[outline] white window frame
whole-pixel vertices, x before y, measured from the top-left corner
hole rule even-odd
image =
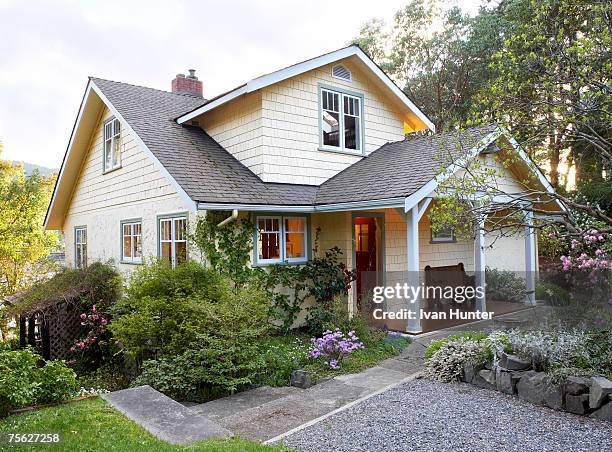
[[[285,263],[290,264],[296,264],[307,263],[309,254],[308,249],[309,244],[308,235],[309,222],[307,216],[293,215],[261,215],[255,218],[254,254],[254,260],[257,265],[262,265],[281,264]],[[272,219],[279,220],[279,258],[275,259],[259,259],[259,220],[265,220]],[[304,221],[304,228],[303,232],[304,238],[304,247],[305,253],[304,257],[296,258],[286,258],[286,236],[287,232],[285,226],[285,219],[299,219]],[[293,231],[298,233],[301,231]]]
[[[319,88],[319,136],[320,148],[324,150],[363,155],[365,154],[364,135],[364,97],[356,93],[351,93],[324,86]],[[324,144],[323,129],[323,114],[324,110],[323,105],[323,97],[326,93],[330,93],[338,95],[339,101],[339,146],[335,146]],[[345,143],[345,114],[358,118],[359,128],[358,134],[359,146],[357,149],[346,148]],[[358,116],[345,113],[344,102],[345,98],[355,99],[359,102]]]
[[[439,231],[435,232],[432,228],[431,231],[430,242],[433,243],[452,243],[456,242],[456,238],[455,235],[454,230],[450,229],[450,235],[437,235],[446,231]]]
[[[76,269],[82,269],[87,267],[87,245],[88,247],[87,226],[78,226],[74,228],[74,243],[75,247],[74,252],[75,260],[74,264]],[[82,238],[82,233],[84,233],[84,241],[78,239],[80,234]]]
[[[121,222],[121,262],[128,263],[134,263],[138,264],[142,263],[142,220],[126,220]],[[124,256],[124,242],[126,237],[130,237],[131,256]],[[134,236],[139,238],[138,242],[140,245],[140,256],[135,256],[136,249],[134,245]],[[140,234],[134,234],[134,228],[137,224],[140,228]],[[130,229],[129,235],[125,235],[125,228],[127,225]]]
[[[114,117],[104,123],[103,128],[103,172],[106,173],[112,171],[121,167],[121,135],[122,129],[120,121]],[[118,147],[117,159],[116,163],[113,159],[115,146]],[[110,136],[106,132],[110,130]],[[109,146],[106,146],[108,142]],[[110,155],[106,152],[110,152]]]
[[[176,243],[185,243],[186,253],[186,261],[188,258],[188,219],[187,215],[177,215],[173,216],[166,216],[158,217],[158,256],[162,258],[162,243],[171,243],[171,264],[174,268],[177,264],[176,255]],[[182,240],[176,240],[176,221],[185,220],[185,238]],[[162,227],[162,222],[169,221],[171,225],[170,236],[170,240],[163,240],[161,235]]]

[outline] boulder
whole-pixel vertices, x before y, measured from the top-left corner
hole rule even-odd
[[[517,385],[517,389],[519,398],[537,405],[545,405],[545,394],[547,387],[546,374],[542,372],[529,371],[524,373]]]
[[[583,415],[588,412],[589,398],[589,394],[580,394],[578,395],[566,394],[565,409],[569,412],[575,414]]]
[[[590,417],[598,419],[606,420],[612,422],[612,401],[610,401],[597,410],[593,412],[590,416]]]
[[[520,358],[520,357],[502,352],[500,359],[500,366],[508,370],[525,370],[531,368],[531,363]]]
[[[472,383],[476,377],[478,372],[483,369],[483,365],[479,364],[468,363],[464,364],[463,373],[463,381],[467,382],[468,383]]]
[[[478,371],[472,383],[479,387],[487,389],[495,389],[495,373],[492,371],[487,369],[483,369]]]
[[[296,387],[303,389],[307,389],[313,385],[312,377],[310,373],[304,370],[296,370],[291,373],[290,385]]]
[[[589,379],[582,377],[572,376],[568,376],[565,381],[564,388],[566,394],[573,395],[578,395],[587,393],[589,390]]]
[[[564,405],[564,394],[562,385],[547,384],[544,394],[544,402],[545,406],[555,410],[562,410]]]
[[[495,382],[497,390],[512,395],[516,393],[516,383],[513,382],[512,376],[512,372],[500,368],[496,368]]]
[[[590,409],[596,409],[600,407],[610,394],[612,394],[612,381],[609,380],[603,377],[591,377],[589,405]]]

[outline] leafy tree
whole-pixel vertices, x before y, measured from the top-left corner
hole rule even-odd
[[[13,293],[20,290],[47,273],[49,269],[45,259],[58,243],[58,234],[44,232],[42,227],[46,210],[52,193],[55,177],[43,177],[36,171],[30,176],[26,176],[22,165],[14,165],[11,161],[0,160],[0,295]]]
[[[475,17],[470,17],[457,7],[446,8],[441,1],[412,0],[396,14],[391,32],[386,32],[384,22],[374,19],[363,26],[358,37],[353,42],[360,45],[380,66],[404,86],[404,90],[435,124],[437,131],[443,131],[465,123],[473,101],[478,90],[494,74],[487,68],[492,56],[501,46],[504,21],[495,11],[484,9]]]

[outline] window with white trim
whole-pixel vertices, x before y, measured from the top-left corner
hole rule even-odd
[[[104,124],[104,150],[103,171],[107,172],[120,167],[120,157],[121,135],[121,125],[118,119],[112,119]]]
[[[267,264],[287,262],[288,263],[303,263],[307,261],[307,222],[306,217],[298,216],[259,216],[256,220],[256,262],[260,264]]]
[[[362,110],[362,101],[360,97],[324,88],[322,88],[320,105],[321,143],[323,148],[344,150],[354,152],[361,152],[363,147],[362,138],[363,125]]]
[[[75,267],[81,269],[87,267],[87,231],[86,227],[76,227],[74,231],[75,231]]]
[[[122,222],[122,261],[132,263],[142,263],[142,225],[141,221],[135,221],[133,222]]]
[[[159,256],[164,260],[174,266],[187,260],[187,220],[186,216],[176,216],[178,217],[159,218]]]
[[[442,243],[455,242],[454,230],[451,228],[446,228],[435,231],[431,228],[431,243]]]

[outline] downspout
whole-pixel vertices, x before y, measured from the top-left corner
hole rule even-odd
[[[232,212],[231,216],[225,219],[218,224],[217,227],[221,227],[236,219],[237,219],[239,210],[235,209]]]

